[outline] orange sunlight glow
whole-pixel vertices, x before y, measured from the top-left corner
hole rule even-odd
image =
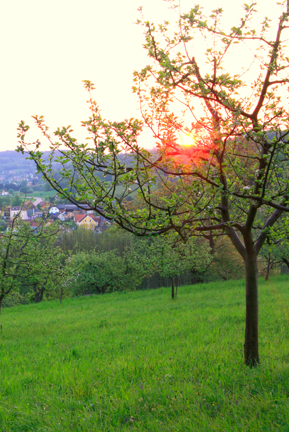
[[[178,133],[179,137],[179,142],[181,147],[183,147],[187,148],[192,146],[196,146],[197,144],[196,138],[193,132],[180,132]]]
[[[193,162],[194,164],[198,163],[198,160],[200,155],[200,151],[199,144],[196,134],[192,131],[183,131],[177,133],[179,140],[178,138],[179,151],[179,155],[182,161],[182,163],[186,163],[190,164]]]
[[[187,167],[190,170],[192,166],[201,168],[204,163],[208,160],[210,150],[212,143],[205,144],[207,140],[205,136],[199,136],[196,130],[186,130],[184,131],[179,131],[176,133],[178,149],[176,149],[176,152],[172,151],[169,155],[173,156],[175,166],[182,164],[183,168]]]

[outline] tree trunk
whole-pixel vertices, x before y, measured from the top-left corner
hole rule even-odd
[[[289,269],[289,262],[286,258],[282,258],[282,260],[286,265]]]
[[[256,253],[252,250],[249,252],[247,251],[245,262],[246,278],[246,320],[245,337],[244,350],[245,364],[251,367],[257,366],[259,364],[258,341],[258,282],[257,259]]]
[[[171,278],[172,285],[171,288],[171,297],[174,301],[175,295],[175,287],[174,278]]]
[[[43,300],[43,296],[44,294],[45,288],[38,289],[38,287],[36,286],[34,286],[35,298],[35,303],[41,302]]]
[[[0,299],[0,314],[1,316],[2,309],[2,305],[4,297],[5,296],[1,296]]]

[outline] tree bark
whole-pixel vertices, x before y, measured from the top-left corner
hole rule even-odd
[[[34,286],[35,298],[34,296],[35,302],[36,303],[41,302],[43,300],[43,296],[44,294],[45,288],[38,289],[38,287],[36,286]]]
[[[244,349],[245,365],[252,367],[259,365],[258,340],[258,281],[257,260],[257,256],[254,250],[250,250],[249,254],[247,250],[245,261],[246,281],[246,317],[245,338]]]
[[[171,297],[174,301],[175,295],[175,289],[174,278],[171,278],[172,285],[171,288]]]
[[[286,265],[289,269],[289,262],[286,258],[282,258],[282,260]]]

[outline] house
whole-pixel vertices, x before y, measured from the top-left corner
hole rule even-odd
[[[64,212],[60,212],[58,215],[58,219],[62,221],[62,222],[66,221],[67,217],[66,219],[66,216]]]
[[[44,214],[43,212],[37,210],[33,215],[32,218],[32,220],[36,220],[35,219],[40,217],[42,218]]]
[[[57,215],[60,211],[58,207],[56,206],[51,206],[49,209],[49,214],[52,215]]]
[[[101,232],[100,228],[101,222],[101,218],[95,216],[91,214],[87,214],[81,213],[80,214],[76,214],[74,217],[74,221],[78,226],[82,226],[95,232]]]
[[[30,201],[26,201],[23,206],[23,210],[26,210],[27,212],[27,217],[29,218],[33,217],[33,216],[37,210],[37,207]]]
[[[10,219],[10,206],[5,206],[1,208],[1,215],[5,220]]]
[[[30,221],[29,222],[31,229],[36,230],[41,226],[34,220]]]
[[[28,211],[24,209],[20,206],[15,206],[17,207],[11,207],[10,210],[10,220],[12,220],[16,215],[20,214],[20,218],[23,220],[28,219],[27,212]]]

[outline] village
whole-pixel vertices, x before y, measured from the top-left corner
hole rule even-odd
[[[108,220],[100,216],[97,216],[95,212],[91,210],[84,210],[73,204],[52,204],[40,198],[36,198],[25,201],[22,205],[14,206],[6,206],[1,209],[1,217],[7,224],[8,229],[16,215],[19,215],[22,221],[30,224],[31,228],[36,228],[38,225],[37,219],[41,218],[46,219],[48,224],[56,220],[58,220],[63,230],[70,231],[79,227],[83,227],[92,231],[93,233],[98,234],[102,233],[110,224]]]

